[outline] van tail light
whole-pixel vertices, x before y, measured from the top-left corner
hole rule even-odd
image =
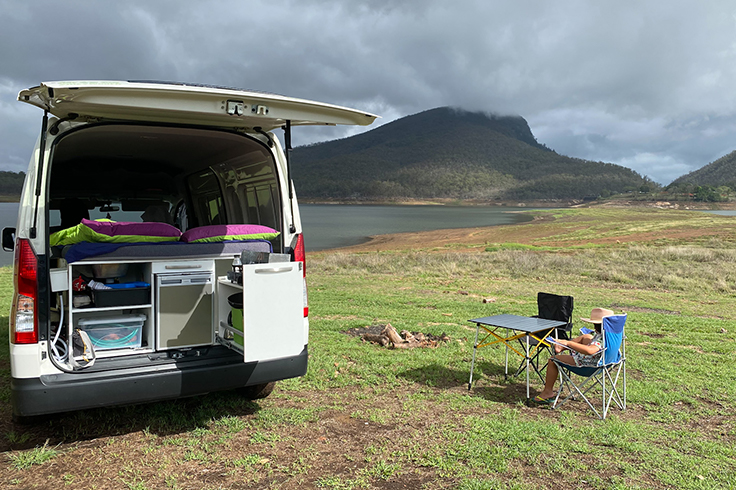
[[[304,315],[305,318],[308,317],[308,298],[307,294],[306,271],[306,255],[305,251],[303,234],[297,235],[297,240],[296,245],[294,249],[294,261],[300,262],[302,263],[303,279],[303,293]]]
[[[14,259],[14,293],[10,318],[10,339],[13,344],[32,344],[38,342],[38,324],[36,308],[38,297],[37,268],[37,258],[28,239],[18,239]]]

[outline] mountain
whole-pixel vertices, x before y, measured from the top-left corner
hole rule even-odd
[[[723,185],[728,185],[733,188],[736,188],[736,150],[707,165],[695,171],[691,172],[676,179],[669,186],[681,184],[708,185],[716,187]]]
[[[574,198],[633,190],[650,181],[630,169],[611,164],[583,160],[560,155],[537,142],[526,121],[521,116],[499,116],[442,107],[399,119],[362,134],[338,140],[294,148],[292,155],[292,175],[301,197],[324,198],[363,198],[367,199],[402,198],[514,199]]]

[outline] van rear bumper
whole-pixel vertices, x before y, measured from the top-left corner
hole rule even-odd
[[[133,373],[119,371],[113,374],[105,373],[91,378],[82,374],[63,374],[25,379],[11,378],[11,387],[13,415],[23,417],[117,405],[125,405],[159,401],[204,394],[216,391],[233,389],[306,375],[308,352],[306,345],[302,352],[296,356],[252,363],[200,364],[154,370],[139,370]]]

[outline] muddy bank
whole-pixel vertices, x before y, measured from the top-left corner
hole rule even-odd
[[[569,216],[558,219],[550,213],[535,214],[532,221],[519,224],[400,233],[371,236],[369,241],[358,245],[329,250],[333,252],[358,253],[363,252],[421,250],[461,251],[466,252],[482,251],[491,244],[510,243],[555,247],[597,244],[645,242],[666,239],[676,241],[690,241],[706,237],[726,239],[732,239],[736,229],[736,221],[726,218],[704,224],[699,218],[696,225],[685,211],[701,211],[715,209],[711,206],[693,207],[664,202],[647,202],[607,201],[578,207],[591,209],[591,215],[587,216],[584,210],[580,216]],[[576,237],[590,227],[600,226],[601,219],[611,219],[597,216],[595,209],[603,210],[613,208],[637,210],[652,209],[652,214],[636,212],[631,216],[622,218],[620,233]],[[661,221],[663,210],[673,210],[671,222],[658,231],[626,226],[629,222],[650,221]],[[720,206],[722,210],[736,209],[736,207]],[[693,216],[708,214],[697,212]]]

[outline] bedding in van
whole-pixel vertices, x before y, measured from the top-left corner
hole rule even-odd
[[[176,227],[163,223],[146,222],[142,223],[128,222],[116,222],[108,220],[95,221],[82,219],[78,225],[64,229],[52,234],[49,239],[50,246],[71,245],[83,242],[102,243],[119,243],[123,244],[132,243],[173,242],[180,240],[181,232]]]
[[[94,243],[84,242],[64,247],[61,256],[69,263],[81,261],[89,258],[102,259],[147,259],[216,256],[238,254],[246,250],[269,253],[273,251],[272,244],[265,240],[249,240],[247,241],[232,241],[209,243],[160,242],[156,243]]]
[[[183,233],[180,239],[183,242],[192,243],[219,242],[237,240],[272,240],[279,236],[279,232],[267,226],[252,224],[231,224],[227,225],[212,225],[193,228]]]

